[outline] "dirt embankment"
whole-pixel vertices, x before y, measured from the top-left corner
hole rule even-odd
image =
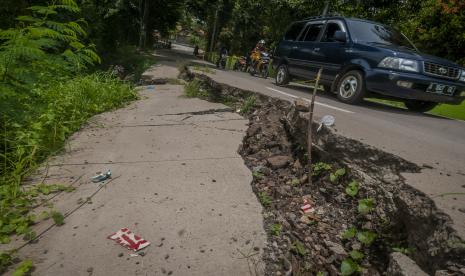
[[[239,151],[254,175],[253,188],[264,207],[264,216],[269,237],[265,257],[269,275],[339,275],[342,270],[367,275],[383,275],[389,270],[388,275],[402,275],[402,270],[414,269],[419,270],[413,263],[399,261],[399,256],[411,258],[424,271],[431,275],[462,275],[465,268],[465,254],[464,241],[460,240],[452,229],[449,217],[438,211],[432,200],[422,193],[405,184],[401,172],[421,172],[418,166],[391,154],[337,134],[336,130],[323,127],[317,132],[319,125],[314,124],[315,172],[312,185],[308,185],[306,162],[308,113],[305,106],[296,106],[288,102],[217,83],[206,76],[184,71],[180,76],[189,81],[196,80],[201,83],[201,89],[208,92],[207,100],[232,103],[236,109],[248,105],[249,128]],[[300,207],[307,204],[311,207],[311,211],[305,214]]]

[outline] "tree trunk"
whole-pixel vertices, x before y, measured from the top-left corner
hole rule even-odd
[[[140,0],[139,4],[140,24],[139,44],[139,48],[142,49],[146,47],[147,33],[148,32],[147,27],[147,21],[149,13],[149,2],[151,1],[145,0]]]

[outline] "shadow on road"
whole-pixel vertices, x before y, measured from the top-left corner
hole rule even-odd
[[[360,107],[380,112],[391,113],[399,114],[411,117],[426,117],[439,119],[446,120],[452,120],[448,118],[426,113],[421,113],[410,111],[406,109],[389,105],[387,104],[380,103],[364,100],[361,104],[357,105]],[[285,87],[295,90],[311,94],[313,87],[310,87],[298,84],[290,84]],[[323,90],[318,90],[318,96],[336,102],[340,103],[337,99],[335,94],[321,91]]]

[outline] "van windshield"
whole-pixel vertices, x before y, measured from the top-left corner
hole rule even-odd
[[[362,42],[367,43],[380,44],[390,46],[395,46],[402,47],[417,51],[416,47],[409,41],[407,37],[400,32],[390,27],[383,25],[369,22],[354,20],[347,20],[348,25],[353,42]]]

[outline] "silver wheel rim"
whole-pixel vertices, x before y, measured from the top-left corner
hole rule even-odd
[[[356,77],[352,76],[348,76],[342,81],[340,86],[339,89],[339,93],[341,97],[347,99],[351,97],[356,93],[358,86],[358,81]]]
[[[278,72],[277,77],[277,83],[281,84],[282,83],[283,83],[285,77],[286,71],[285,73],[285,68],[282,66],[281,66]]]

